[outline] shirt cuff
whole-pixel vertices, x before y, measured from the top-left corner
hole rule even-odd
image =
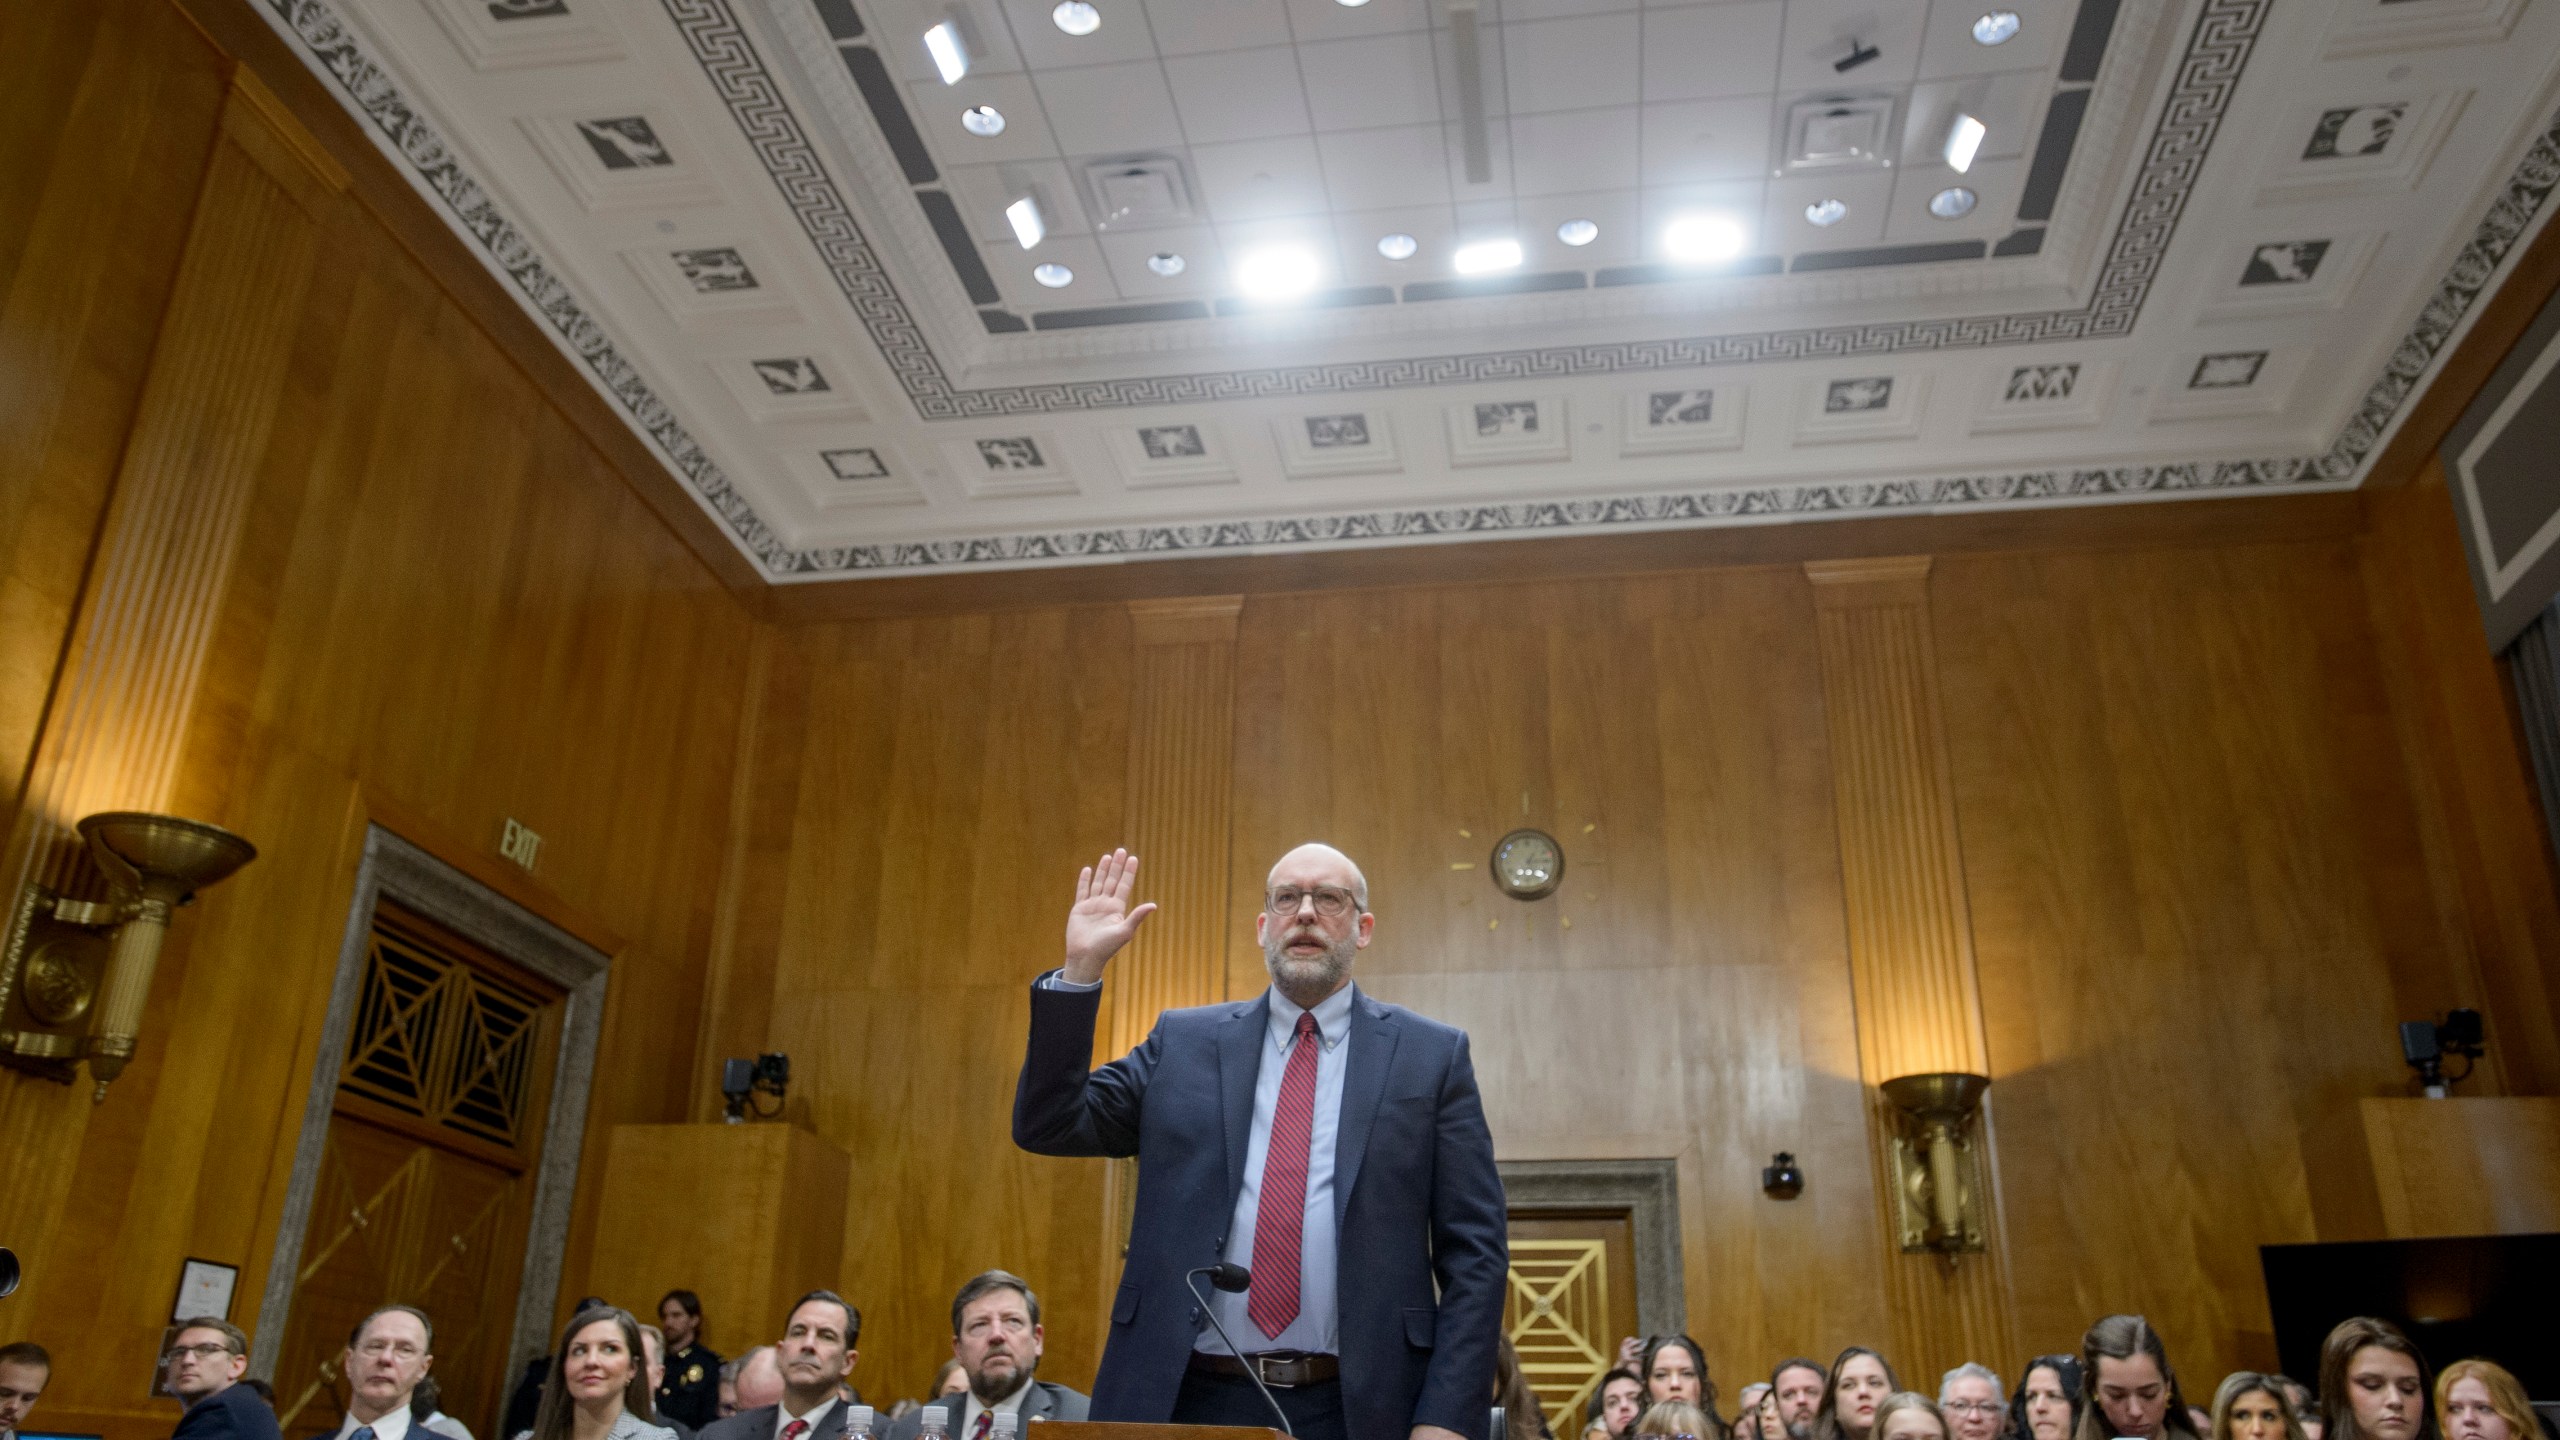
[[[1061,968],[1046,973],[1036,982],[1038,988],[1075,993],[1088,993],[1100,989],[1102,985],[1100,979],[1090,983],[1078,983],[1066,979]]]

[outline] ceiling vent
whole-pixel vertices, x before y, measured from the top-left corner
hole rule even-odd
[[[1856,97],[1800,101],[1789,107],[1783,171],[1890,167],[1893,150],[1891,142],[1895,103],[1891,96]]]
[[[1191,188],[1178,158],[1167,155],[1141,155],[1091,163],[1085,167],[1085,179],[1097,228],[1125,230],[1149,228],[1191,221],[1196,218]]]

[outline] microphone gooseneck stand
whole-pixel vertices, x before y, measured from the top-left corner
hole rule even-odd
[[[1205,1274],[1218,1291],[1243,1294],[1250,1286],[1250,1271],[1229,1261],[1192,1269],[1186,1276],[1186,1284],[1201,1305],[1202,1311],[1234,1357],[1245,1366],[1247,1374],[1269,1406],[1283,1434],[1294,1437],[1294,1430],[1287,1416],[1256,1369],[1225,1331],[1207,1294],[1199,1288],[1198,1279]]]

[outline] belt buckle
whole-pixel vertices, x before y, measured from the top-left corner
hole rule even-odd
[[[1299,1388],[1302,1380],[1281,1378],[1283,1374],[1294,1375],[1303,1373],[1293,1368],[1303,1360],[1303,1355],[1263,1352],[1247,1359],[1246,1363],[1265,1385],[1277,1388]]]

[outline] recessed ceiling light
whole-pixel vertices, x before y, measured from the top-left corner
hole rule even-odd
[[[1027,250],[1037,247],[1045,236],[1045,222],[1034,199],[1025,197],[1015,201],[1006,208],[1004,214],[1016,237],[1021,248]]]
[[[1083,36],[1096,32],[1102,23],[1098,9],[1086,0],[1062,0],[1051,12],[1053,22],[1060,31],[1072,36]]]
[[[1817,227],[1827,228],[1837,224],[1847,216],[1849,209],[1846,203],[1836,198],[1826,198],[1807,205],[1803,213],[1807,222]]]
[[[1410,258],[1419,251],[1418,241],[1412,235],[1399,232],[1381,237],[1376,246],[1380,255],[1392,261],[1402,261]]]
[[[975,136],[992,137],[1001,134],[1005,128],[1006,122],[1002,114],[991,106],[979,105],[964,110],[961,117],[963,128]]]
[[[1982,45],[1993,46],[2003,43],[2017,35],[2021,25],[2020,17],[2016,11],[1996,10],[1982,15],[1974,21],[1971,30],[1974,39]]]
[[[1517,239],[1501,238],[1473,243],[1459,247],[1453,258],[1453,266],[1460,275],[1476,275],[1494,273],[1517,268],[1523,262],[1523,251]]]
[[[1559,225],[1556,233],[1559,240],[1569,246],[1579,247],[1590,244],[1597,238],[1599,227],[1592,220],[1577,218],[1568,220]]]
[[[1236,267],[1235,280],[1244,293],[1257,298],[1278,299],[1302,295],[1313,289],[1318,279],[1318,267],[1315,257],[1305,249],[1289,246],[1271,246],[1247,254]]]
[[[1943,157],[1948,165],[1960,174],[1968,172],[1987,133],[1987,129],[1983,122],[1969,114],[1959,113],[1951,125],[1943,146]]]
[[[1336,0],[1336,3],[1345,8],[1359,8],[1368,4],[1370,0]]]
[[[1149,256],[1146,263],[1151,272],[1161,277],[1169,278],[1181,274],[1186,268],[1187,261],[1181,255],[1170,252],[1159,252]]]
[[[1696,263],[1724,261],[1738,257],[1746,247],[1747,237],[1741,224],[1729,216],[1716,214],[1686,215],[1672,221],[1663,232],[1663,248],[1673,259]]]
[[[1072,270],[1067,266],[1055,263],[1045,263],[1034,268],[1033,279],[1046,288],[1061,288],[1070,284],[1074,278]]]
[[[968,73],[969,57],[956,28],[950,21],[943,21],[925,31],[924,43],[942,81],[947,85],[955,84]]]
[[[1950,220],[1960,218],[1968,214],[1976,207],[1979,198],[1972,190],[1959,186],[1942,190],[1933,196],[1928,203],[1929,212],[1938,218]]]

